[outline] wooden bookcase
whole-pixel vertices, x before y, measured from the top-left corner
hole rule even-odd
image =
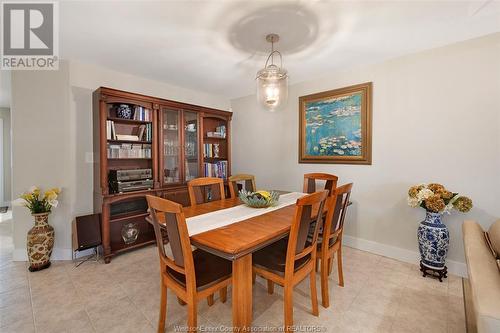
[[[102,214],[102,239],[105,262],[109,263],[113,255],[142,246],[154,243],[154,231],[145,219],[148,215],[145,195],[150,194],[157,195],[182,204],[186,206],[190,205],[187,189],[187,181],[208,175],[226,178],[231,175],[231,132],[230,127],[232,112],[213,109],[102,87],[93,93],[94,163],[94,211]],[[110,186],[110,170],[151,169],[152,185],[147,189],[120,193]],[[131,225],[139,231],[137,241],[126,244],[122,236],[122,231]],[[119,105],[128,105],[132,111],[131,119],[125,119],[116,113]]]

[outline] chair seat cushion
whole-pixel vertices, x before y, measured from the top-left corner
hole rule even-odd
[[[207,288],[230,277],[232,270],[232,265],[231,261],[222,258],[205,251],[199,249],[193,250],[193,258],[195,270],[197,290],[202,290]],[[185,276],[182,274],[167,267],[167,271],[170,276],[179,283],[185,286]]]
[[[287,248],[288,244],[288,238],[284,238],[258,251],[253,254],[253,265],[257,267],[265,269],[279,275],[284,275],[285,269]],[[301,268],[305,265],[310,261],[310,255],[306,255],[306,256],[302,258],[295,261],[295,271]],[[306,243],[306,248],[308,245]]]

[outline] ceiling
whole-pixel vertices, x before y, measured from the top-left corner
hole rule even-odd
[[[277,47],[284,54],[284,65],[289,72],[291,83],[312,79],[341,69],[378,62],[402,55],[500,31],[500,1],[485,0],[475,1],[343,1],[305,1],[66,1],[60,2],[60,46],[62,58],[97,64],[120,71],[230,98],[251,94],[255,88],[254,75],[264,64],[269,47],[264,38],[267,33],[273,32],[282,35]]]

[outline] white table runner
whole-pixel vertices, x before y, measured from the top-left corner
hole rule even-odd
[[[296,200],[306,195],[305,193],[293,192],[280,195],[277,206],[265,208],[252,208],[245,205],[244,204],[233,207],[212,212],[185,219],[186,220],[189,235],[191,236],[210,230],[225,226],[260,215],[268,213],[273,211],[296,203]]]

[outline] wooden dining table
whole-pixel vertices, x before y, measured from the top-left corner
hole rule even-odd
[[[252,323],[252,253],[284,237],[289,233],[295,212],[295,204],[291,205],[231,224],[190,236],[192,245],[223,258],[232,261],[232,305],[233,329],[237,331],[248,330]],[[188,218],[240,205],[243,203],[237,198],[223,200],[206,203],[184,208],[185,217]]]

